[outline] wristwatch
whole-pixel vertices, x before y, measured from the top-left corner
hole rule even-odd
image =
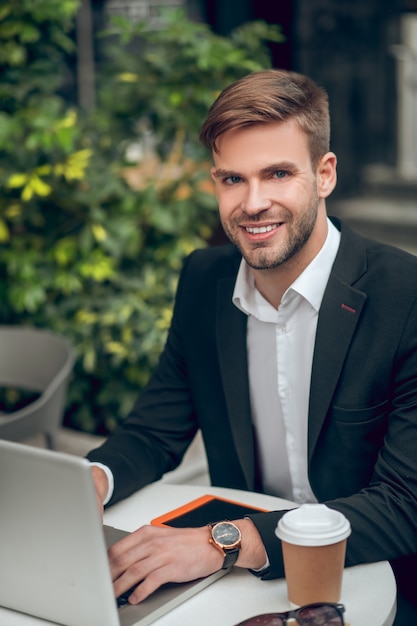
[[[219,522],[208,524],[210,531],[210,535],[209,542],[221,551],[224,556],[224,561],[221,569],[227,569],[231,567],[235,564],[238,557],[241,546],[241,533],[238,527],[230,521],[221,521]]]

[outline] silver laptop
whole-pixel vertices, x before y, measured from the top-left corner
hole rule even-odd
[[[146,626],[222,576],[226,571],[218,572],[209,577],[188,583],[168,585],[160,589],[138,606],[125,605],[118,608],[114,596],[106,548],[127,533],[107,527],[103,529],[97,507],[95,494],[88,464],[84,459],[16,443],[0,440],[0,606],[25,613],[67,626]]]

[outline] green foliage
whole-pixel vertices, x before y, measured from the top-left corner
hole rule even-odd
[[[271,66],[266,41],[282,39],[279,28],[258,21],[236,30],[228,39],[214,35],[207,26],[189,21],[182,12],[166,12],[164,29],[151,31],[143,24],[133,24],[119,17],[98,42],[104,58],[97,71],[98,110],[88,115],[66,101],[62,96],[69,56],[75,52],[71,38],[78,2],[71,0],[4,0],[0,8],[0,310],[2,323],[32,324],[53,329],[72,339],[78,354],[74,380],[70,386],[66,424],[93,432],[109,432],[126,414],[157,361],[169,326],[174,294],[182,260],[193,248],[206,246],[217,224],[217,208],[210,179],[208,156],[198,142],[198,130],[216,93],[243,74]]]

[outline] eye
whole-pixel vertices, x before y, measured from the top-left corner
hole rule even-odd
[[[229,176],[224,178],[223,181],[226,185],[234,185],[240,182],[241,180],[242,179],[238,176],[236,176],[232,175],[234,176]]]
[[[273,173],[273,177],[280,179],[282,179],[288,176],[289,176],[289,172],[285,170],[278,170]]]

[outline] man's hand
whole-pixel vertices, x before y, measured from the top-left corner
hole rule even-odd
[[[91,469],[94,484],[96,492],[98,507],[102,519],[103,517],[104,507],[103,503],[108,491],[108,479],[105,472],[100,468],[96,466],[92,466]]]
[[[170,582],[185,582],[206,576],[220,569],[223,564],[223,557],[220,551],[209,542],[209,527],[183,529],[152,526],[143,526],[109,548],[109,559],[114,586],[115,596],[119,596],[135,585],[138,585],[129,597],[129,603],[136,604],[142,601],[163,584]],[[241,567],[259,569],[266,563],[265,551],[257,529],[249,519],[233,522],[240,528],[242,535],[242,545],[236,565]]]

